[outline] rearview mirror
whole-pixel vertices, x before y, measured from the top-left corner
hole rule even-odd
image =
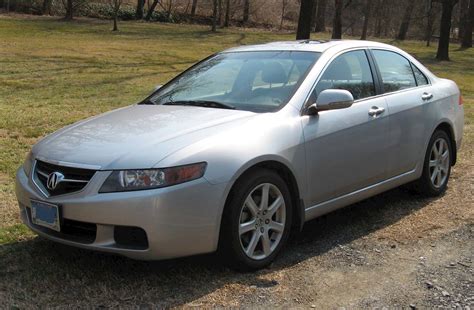
[[[345,90],[337,89],[326,89],[319,94],[317,98],[316,103],[310,105],[307,109],[307,114],[312,115],[316,114],[320,111],[348,108],[353,104],[354,99],[352,95],[349,91]]]

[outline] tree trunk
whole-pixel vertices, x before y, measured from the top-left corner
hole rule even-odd
[[[287,6],[288,4],[288,0],[282,0],[282,5],[281,16],[279,29],[282,30],[283,26],[284,18],[286,11]]]
[[[431,39],[433,32],[434,15],[432,5],[430,2],[428,9],[427,10],[427,22],[426,26],[425,35],[426,46],[429,47],[430,45]]]
[[[244,24],[245,23],[248,22],[249,18],[250,4],[250,0],[244,0],[243,18],[242,20]]]
[[[114,13],[113,24],[113,30],[111,31],[118,31],[117,17],[117,13]]]
[[[192,5],[191,12],[191,16],[195,16],[197,8],[197,1],[199,0],[193,0]]]
[[[226,7],[224,23],[224,27],[229,27],[230,19],[230,0],[226,0]]]
[[[72,20],[73,18],[73,11],[74,9],[73,4],[73,0],[67,0],[66,7],[66,11],[65,20]]]
[[[172,0],[169,0],[167,12],[167,21],[169,21],[171,17],[172,5]]]
[[[335,0],[335,10],[333,20],[332,40],[333,39],[342,39],[342,18],[343,0]]]
[[[442,0],[442,13],[440,25],[440,35],[437,52],[436,59],[449,61],[449,47],[450,39],[451,21],[453,8],[458,0]]]
[[[367,32],[370,15],[371,6],[372,4],[372,0],[366,0],[366,3],[364,15],[364,22],[362,31],[361,40],[366,40],[367,36]]]
[[[50,15],[51,9],[51,0],[43,0],[42,9],[42,15]]]
[[[151,18],[155,9],[159,2],[159,0],[154,0],[149,10],[148,11],[145,19],[147,20],[145,21],[150,21]]]
[[[137,4],[136,11],[135,15],[136,19],[140,20],[143,19],[144,15],[144,8],[145,0],[137,0]]]
[[[327,3],[327,0],[319,0],[317,4],[317,9],[316,16],[314,32],[323,32],[326,30],[325,25],[325,19]]]
[[[462,34],[462,38],[461,47],[466,48],[472,47],[472,40],[473,42],[472,35],[474,23],[474,0],[470,0],[469,5],[469,12],[468,19],[465,25],[464,29],[464,33]]]
[[[469,0],[460,0],[459,5],[459,19],[458,36],[461,41],[464,34],[466,24],[467,24],[469,17]]]
[[[310,38],[311,28],[311,16],[312,12],[313,0],[301,0],[301,2],[298,22],[296,38],[298,40],[303,40],[308,39]]]
[[[313,3],[311,17],[311,26],[313,30],[315,28],[316,18],[318,4],[318,0],[313,0]]]
[[[216,32],[217,28],[217,24],[218,4],[218,0],[213,0],[213,8],[212,25],[212,29],[210,29],[214,32]]]
[[[411,0],[408,0],[406,6],[402,21],[400,25],[399,32],[397,38],[397,40],[404,40],[406,39],[406,35],[408,31],[411,19],[412,13],[414,9],[415,1]]]
[[[217,24],[220,25],[222,24],[222,0],[218,0],[218,8],[217,12],[218,10],[217,20]]]

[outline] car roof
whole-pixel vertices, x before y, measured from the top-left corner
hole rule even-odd
[[[376,47],[393,49],[397,49],[390,45],[377,42],[361,40],[300,40],[298,41],[282,41],[253,45],[245,45],[228,49],[222,52],[233,52],[256,51],[300,51],[319,52],[323,52],[329,49],[337,47],[337,50],[341,50],[349,48],[360,47]]]

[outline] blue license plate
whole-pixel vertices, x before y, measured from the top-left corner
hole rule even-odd
[[[60,230],[60,224],[59,209],[57,205],[36,201],[31,200],[31,209],[32,223],[38,225],[52,229],[59,232]]]

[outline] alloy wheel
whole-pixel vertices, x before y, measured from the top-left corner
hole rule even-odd
[[[246,255],[250,258],[257,260],[261,260],[266,258],[273,253],[278,246],[282,238],[285,229],[286,219],[286,207],[283,195],[277,187],[270,183],[263,183],[255,187],[246,198],[240,212],[239,223],[239,231],[240,243]]]
[[[448,176],[450,161],[450,154],[449,150],[448,145],[445,139],[439,138],[434,142],[430,153],[429,164],[429,172],[430,178],[432,185],[436,188],[440,188],[446,181]]]

